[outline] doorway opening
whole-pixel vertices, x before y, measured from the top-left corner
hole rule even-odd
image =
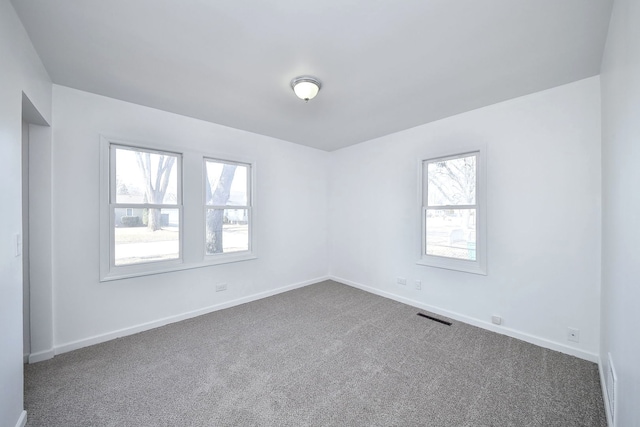
[[[40,224],[34,227],[33,222],[43,215],[51,216],[46,213],[38,213],[33,211],[40,208],[41,202],[36,202],[34,207],[31,189],[34,184],[38,185],[42,179],[40,170],[42,161],[42,146],[50,163],[50,130],[49,125],[27,96],[23,92],[22,97],[22,135],[21,158],[22,180],[22,226],[21,235],[16,236],[16,255],[22,257],[23,295],[23,354],[25,363],[29,361],[32,354],[42,346],[41,330],[35,334],[39,336],[38,343],[34,349],[34,326],[42,322],[43,315],[41,307],[47,306],[51,307],[50,292],[41,292],[41,288],[51,288],[51,282],[44,282],[40,279],[41,273],[36,271],[34,282],[34,267],[40,267],[41,261],[33,262],[34,230],[38,232],[41,228]],[[44,310],[44,316],[49,316],[48,323],[52,321],[52,309]],[[34,284],[38,290],[36,299],[34,297]],[[45,331],[45,335],[50,335],[52,345],[52,332]],[[38,245],[42,242],[41,237],[35,240]],[[39,302],[34,307],[34,299]],[[42,302],[43,296],[47,301]],[[46,179],[50,183],[50,176]],[[50,167],[46,170],[50,172]]]

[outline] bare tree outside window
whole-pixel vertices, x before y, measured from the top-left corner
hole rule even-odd
[[[206,160],[205,165],[206,174],[205,197],[206,211],[205,218],[206,224],[205,254],[211,255],[249,250],[249,210],[250,206],[249,189],[249,165],[215,160]]]
[[[157,165],[152,165],[152,158],[151,153],[136,151],[135,154],[138,165],[144,177],[146,201],[150,204],[163,204],[169,183],[169,178],[176,160],[176,156],[168,156],[156,154],[154,155]],[[148,211],[147,228],[151,231],[156,231],[162,228],[161,217],[161,209],[151,207]]]
[[[459,158],[429,163],[428,175],[429,181],[429,206],[448,205],[470,205],[475,204],[476,186],[476,156],[469,156],[467,157]]]
[[[101,136],[100,192],[101,202],[100,223],[100,280],[105,281],[197,267],[249,260],[257,258],[253,220],[254,216],[252,202],[254,164],[231,160],[221,160],[192,151],[171,151],[153,146],[142,147]],[[183,175],[183,167],[193,168],[198,161],[202,169],[191,170]],[[190,190],[184,206],[183,188]],[[200,198],[191,197],[194,190],[202,192]],[[190,221],[183,221],[185,211],[189,213]],[[196,218],[198,209],[201,214]]]
[[[180,155],[166,152],[146,150],[134,147],[111,145],[114,175],[110,184],[115,187],[115,198],[112,202],[114,229],[114,266],[120,266],[176,259],[180,258],[180,220],[181,214],[180,177],[179,169]]]
[[[476,155],[464,155],[459,157],[431,160],[426,162],[427,189],[426,218],[426,254],[459,259],[476,260],[476,218],[477,214],[476,197]]]
[[[234,175],[238,165],[224,164],[217,182],[212,183],[207,173],[206,198],[206,205],[226,206],[230,196],[230,190]],[[224,209],[207,209],[206,218],[206,254],[215,254],[223,252],[223,233]]]

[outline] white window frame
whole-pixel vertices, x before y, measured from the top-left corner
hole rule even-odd
[[[257,236],[256,185],[257,164],[253,160],[220,153],[205,153],[199,151],[165,146],[100,135],[100,271],[99,280],[103,282],[204,267],[257,259]],[[177,172],[180,197],[179,207],[180,223],[179,259],[144,263],[127,266],[114,266],[115,242],[114,238],[115,218],[111,203],[112,198],[111,169],[114,165],[110,158],[111,145],[182,156]],[[249,218],[249,251],[235,252],[205,256],[205,218],[204,187],[206,176],[204,159],[212,159],[227,163],[236,163],[250,167],[248,181],[251,210]],[[176,209],[178,205],[163,206],[162,207]]]
[[[217,157],[205,156],[202,163],[203,177],[202,206],[203,222],[206,231],[206,214],[209,209],[247,209],[248,225],[248,250],[224,253],[210,254],[206,254],[206,233],[203,232],[202,245],[204,255],[206,263],[213,265],[222,263],[239,261],[256,258],[255,253],[255,242],[253,206],[254,201],[253,197],[254,191],[254,173],[255,163],[243,161],[233,160]],[[216,205],[208,205],[206,201],[206,193],[205,186],[209,185],[207,179],[206,165],[208,161],[241,166],[246,167],[248,172],[247,183],[247,205],[226,205],[222,206]]]
[[[486,158],[485,147],[465,147],[459,150],[446,152],[433,152],[420,158],[418,162],[419,174],[418,195],[420,226],[420,254],[417,264],[432,267],[483,275],[487,275],[487,263],[486,196]],[[426,221],[428,197],[428,180],[426,164],[437,161],[448,160],[469,156],[476,155],[476,204],[472,206],[476,209],[476,261],[432,255],[426,254]],[[462,206],[439,206],[438,209],[458,209]]]
[[[182,153],[172,150],[112,139],[101,138],[101,237],[100,241],[101,249],[101,280],[109,280],[170,271],[180,266],[183,262],[184,220],[182,174],[182,167],[183,157]],[[179,253],[177,259],[153,261],[120,266],[115,266],[115,209],[133,208],[177,209],[179,214]],[[178,160],[176,164],[177,190],[177,204],[142,204],[116,203],[116,190],[115,180],[116,170],[115,153],[116,149],[124,149],[176,156]]]

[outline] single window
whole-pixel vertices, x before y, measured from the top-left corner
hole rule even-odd
[[[181,154],[148,150],[142,148],[111,144],[109,148],[110,168],[110,201],[109,205],[111,220],[110,232],[111,252],[111,267],[115,268],[140,264],[180,260],[182,203],[181,186]]]
[[[482,166],[480,152],[473,152],[431,159],[422,161],[422,254],[420,264],[482,274],[486,274],[484,211],[484,192],[481,170]]]
[[[225,254],[251,251],[251,165],[215,159],[205,159],[205,189],[204,193],[205,215],[205,255],[210,256],[217,256]]]

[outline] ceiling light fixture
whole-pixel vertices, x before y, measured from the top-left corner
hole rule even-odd
[[[317,78],[309,76],[301,76],[294,78],[291,82],[291,86],[297,97],[307,102],[315,97],[319,91],[321,87],[321,83]]]

